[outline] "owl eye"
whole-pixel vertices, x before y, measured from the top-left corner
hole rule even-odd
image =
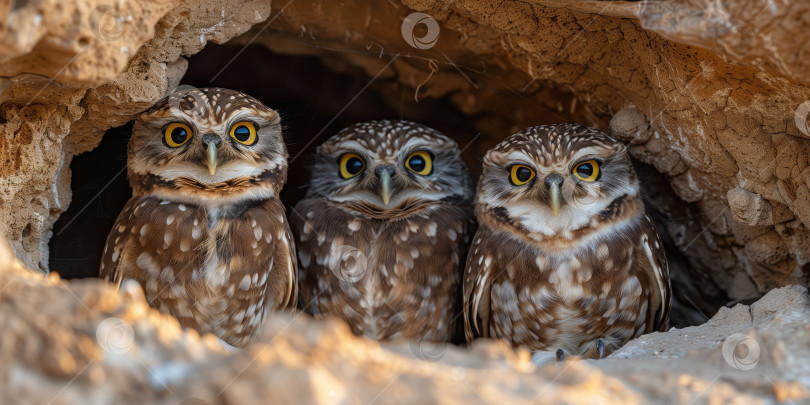
[[[171,123],[164,128],[164,141],[168,147],[176,148],[186,143],[192,136],[192,132],[189,126],[183,123],[175,122],[176,123]]]
[[[583,181],[592,182],[598,180],[601,174],[599,167],[599,163],[595,160],[587,160],[589,161],[582,162],[576,165],[572,171],[575,177]]]
[[[523,185],[527,183],[535,177],[535,171],[529,167],[524,165],[513,165],[510,170],[510,181],[513,185],[518,186]]]
[[[357,175],[364,170],[365,166],[363,159],[359,156],[355,154],[351,153],[347,153],[342,155],[339,162],[340,168],[340,174],[342,178],[347,179],[351,178]]]
[[[243,121],[245,122],[240,122],[232,126],[230,133],[231,137],[241,144],[248,145],[252,145],[257,141],[256,127],[254,123],[247,121]]]
[[[420,175],[425,176],[432,174],[432,157],[430,153],[426,151],[417,151],[410,155],[406,161],[406,167],[413,172]]]

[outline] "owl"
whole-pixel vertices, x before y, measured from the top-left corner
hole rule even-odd
[[[297,299],[296,260],[293,238],[278,194],[287,179],[287,152],[283,142],[279,114],[250,96],[229,89],[207,88],[174,93],[137,117],[129,143],[127,171],[133,194],[118,217],[108,237],[100,268],[100,276],[120,286],[123,280],[132,279],[140,284],[150,305],[177,318],[183,326],[215,334],[227,345],[241,347],[255,340],[260,332],[264,315],[275,309],[295,307]]]
[[[354,125],[344,129],[317,148],[310,182],[305,198],[296,205],[291,214],[292,230],[297,239],[301,301],[306,311],[318,317],[330,316],[345,320],[355,334],[379,340],[407,339],[436,342],[446,341],[461,331],[461,276],[468,242],[474,227],[472,204],[474,190],[457,144],[441,133],[418,123],[403,121],[374,121]]]
[[[578,125],[563,124],[531,127],[509,137],[485,155],[475,206],[479,226],[470,248],[465,271],[463,292],[466,336],[468,342],[479,336],[506,340],[516,347],[529,348],[536,363],[569,358],[602,358],[632,339],[648,332],[665,330],[669,321],[671,291],[663,245],[650,218],[646,215],[638,180],[630,161],[625,145],[594,129]]]

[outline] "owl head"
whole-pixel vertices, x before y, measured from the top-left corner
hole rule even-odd
[[[219,88],[205,88],[180,91],[172,94],[138,116],[133,127],[133,135],[128,146],[128,170],[134,194],[160,194],[183,200],[207,200],[228,203],[234,199],[253,198],[269,198],[277,194],[286,179],[287,154],[281,133],[280,117],[277,112],[251,97],[237,91]]]
[[[461,203],[471,203],[473,192],[467,169],[460,156],[458,145],[451,139],[431,128],[417,123],[405,121],[373,121],[353,125],[344,129],[318,147],[313,168],[312,178],[307,194],[308,198],[325,198],[337,202],[353,202],[381,210],[396,209],[404,204],[425,201],[453,201]]]
[[[627,152],[626,146],[595,129],[573,124],[561,124],[530,127],[510,136],[485,155],[477,200],[477,210],[485,206],[494,210],[503,221],[521,225],[530,232],[548,236],[569,233],[588,226],[593,226],[605,216],[605,211],[617,208],[619,203],[627,199],[636,200],[639,195],[638,181]]]

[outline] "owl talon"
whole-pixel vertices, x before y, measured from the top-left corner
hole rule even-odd
[[[597,338],[595,342],[598,356],[598,360],[604,358],[604,342],[602,338]]]
[[[560,348],[561,349],[557,349],[556,354],[556,361],[559,362],[564,362],[565,360],[565,352],[564,350]]]

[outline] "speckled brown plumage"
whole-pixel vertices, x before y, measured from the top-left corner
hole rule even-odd
[[[297,297],[296,258],[293,239],[283,208],[277,196],[286,179],[286,150],[283,143],[278,114],[249,96],[228,89],[195,89],[174,94],[139,116],[135,123],[128,151],[128,173],[133,194],[109,234],[101,265],[100,276],[119,285],[126,279],[132,279],[141,284],[151,305],[176,317],[182,325],[213,334],[232,346],[243,346],[258,337],[264,315],[271,310],[295,306]],[[164,129],[173,122],[185,123],[191,131],[190,138],[180,146],[170,147],[164,139]],[[248,120],[256,126],[256,142],[250,145],[239,144],[229,133],[234,125]],[[204,135],[210,140],[218,139],[213,168],[207,164],[208,152],[202,141]]]
[[[532,350],[539,359],[562,348],[566,354],[591,358],[599,357],[594,341],[603,339],[605,355],[641,334],[666,329],[669,320],[670,292],[667,265],[661,241],[652,222],[645,213],[637,181],[624,145],[593,129],[576,125],[550,125],[530,128],[509,137],[486,155],[476,203],[476,214],[479,226],[468,255],[464,281],[465,332],[468,342],[479,336],[499,338]],[[582,181],[572,172],[581,162],[595,161],[599,171],[596,180]],[[513,165],[526,165],[537,174],[521,186],[509,180]],[[558,188],[562,202],[556,217],[551,206],[553,186]]]
[[[434,130],[416,123],[401,121],[379,121],[359,124],[345,129],[319,147],[307,197],[296,205],[290,217],[298,247],[301,302],[307,311],[319,317],[334,316],[347,322],[354,333],[377,339],[411,339],[433,341],[447,341],[452,337],[461,318],[460,295],[462,270],[468,241],[473,229],[471,202],[472,186],[455,142]],[[429,175],[419,175],[405,167],[405,160],[416,151],[428,151],[433,158],[433,172]],[[354,153],[366,160],[365,170],[346,180],[339,175],[339,159],[347,153]],[[387,205],[380,197],[381,177],[374,173],[384,166],[393,173],[391,199]]]

